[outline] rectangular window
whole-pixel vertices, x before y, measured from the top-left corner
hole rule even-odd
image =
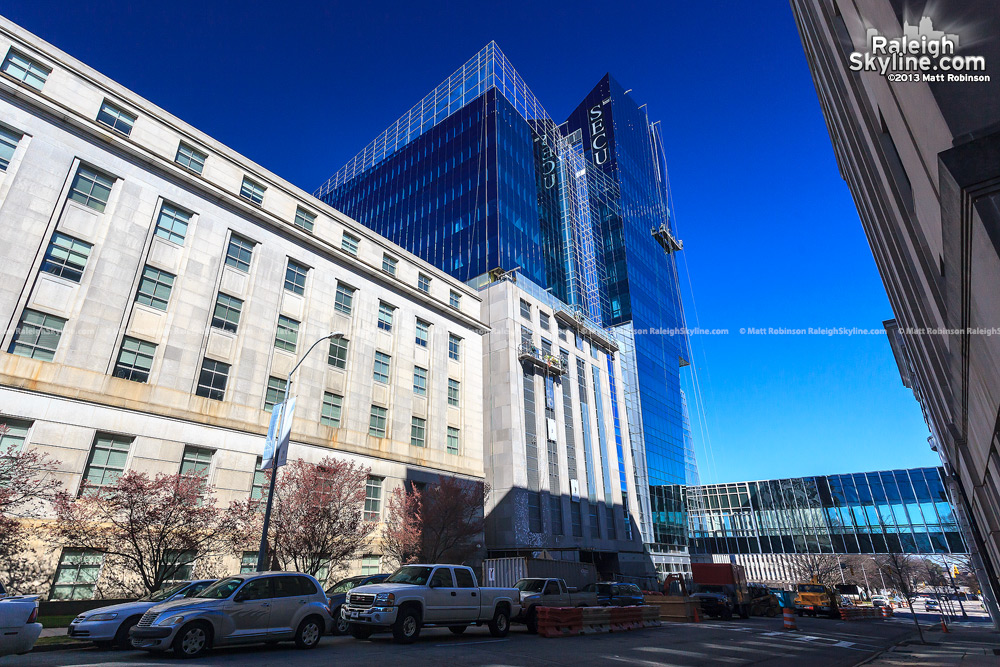
[[[142,383],[147,383],[155,354],[156,345],[130,337],[124,337],[114,372],[115,377]]]
[[[196,390],[196,395],[216,400],[223,400],[226,388],[230,366],[224,363],[207,358],[204,358]]]
[[[283,315],[279,315],[275,340],[275,348],[295,353],[297,345],[297,341],[300,323]]]
[[[256,457],[250,493],[250,500],[255,501],[260,501],[265,499],[269,490],[268,488],[269,482],[267,472],[261,468],[262,464],[262,456]],[[256,563],[256,558],[257,552],[254,552],[254,563]]]
[[[425,396],[427,392],[427,369],[416,366],[414,367],[413,390],[414,395]]]
[[[341,428],[343,402],[343,397],[339,395],[329,392],[324,392],[322,406],[320,423],[336,428]]]
[[[51,593],[51,600],[85,600],[94,598],[94,589],[99,577],[103,562],[104,556],[98,552],[69,549],[63,549],[57,569]]]
[[[421,273],[418,276],[418,280],[417,285],[419,290],[425,293],[429,293],[430,290],[431,280],[427,275]]]
[[[298,295],[304,295],[306,279],[309,268],[289,258],[288,257],[284,285],[284,289]]]
[[[353,256],[357,256],[361,239],[345,231],[342,236],[342,242],[341,246],[344,251]]]
[[[452,427],[448,427],[447,432],[447,442],[446,440],[447,453],[457,455],[460,450],[460,432],[458,428]]]
[[[558,335],[559,340],[563,341],[567,341],[567,331],[566,327],[561,324],[557,323]]]
[[[243,302],[238,298],[219,292],[217,296],[217,299],[211,323],[212,327],[231,332],[236,332],[239,324]]]
[[[240,574],[250,574],[256,572],[256,569],[258,557],[258,551],[243,551],[240,566]]]
[[[30,421],[12,419],[4,418],[0,425],[6,425],[6,432],[0,431],[0,457],[10,453],[17,453],[22,451],[31,425]]]
[[[32,310],[25,310],[15,334],[9,351],[14,354],[51,362],[57,349],[66,320],[55,316]]]
[[[124,473],[132,439],[98,432],[94,440],[83,476],[83,485],[98,487],[114,484],[119,478]]]
[[[548,330],[550,329],[550,318],[548,314],[539,310],[539,324],[541,329]]]
[[[579,538],[583,536],[582,527],[582,522],[581,503],[578,501],[571,501],[571,512],[572,532],[573,536]]]
[[[127,137],[129,136],[137,117],[135,114],[128,112],[105,99],[95,120],[109,127],[113,130]]]
[[[209,449],[189,445],[184,448],[182,460],[179,473],[184,476],[194,476],[207,477],[213,457],[214,451]]]
[[[191,146],[181,142],[179,145],[177,153],[175,157],[175,162],[199,174],[202,174],[207,156],[207,154],[200,151]]]
[[[395,258],[387,254],[383,254],[382,270],[391,275],[395,276],[397,268],[398,260]]]
[[[608,538],[613,540],[617,538],[614,511],[614,507],[605,507],[605,521],[607,528]]]
[[[414,416],[411,419],[411,446],[424,447],[426,442],[426,419]]]
[[[11,48],[8,53],[0,69],[6,74],[37,90],[41,90],[48,76],[52,72],[50,68],[27,56]]]
[[[418,319],[416,322],[416,329],[415,342],[417,346],[428,347],[429,341],[429,334],[430,324],[424,321]]]
[[[531,307],[529,303],[524,299],[520,299],[520,313],[521,317],[531,321]]]
[[[391,333],[393,324],[394,307],[383,302],[380,302],[379,306],[378,321],[378,328]]]
[[[559,496],[551,495],[549,496],[550,510],[550,517],[552,525],[552,534],[557,535],[563,535],[564,533],[561,500]]]
[[[13,132],[0,125],[0,171],[6,171],[15,152],[18,144],[23,135]]]
[[[92,245],[61,233],[55,232],[49,245],[41,266],[42,271],[61,277],[76,283],[80,282],[88,260]]]
[[[243,198],[258,206],[262,204],[266,188],[262,185],[244,176],[239,195]]]
[[[590,533],[592,538],[600,538],[600,531],[598,507],[595,503],[589,503],[589,513]]]
[[[361,562],[361,575],[364,576],[379,574],[381,567],[380,563],[381,557],[377,555],[363,555]]]
[[[254,247],[254,243],[246,239],[235,234],[232,234],[228,245],[225,263],[244,273],[249,272]]]
[[[156,236],[163,238],[179,245],[183,245],[184,243],[191,215],[190,213],[166,203],[164,203],[161,208],[157,221],[155,231]]]
[[[187,550],[185,551],[173,549],[166,549],[163,554],[163,560],[161,561],[160,572],[161,575],[166,575],[166,580],[171,581],[188,581],[193,579],[193,573],[194,565],[197,555],[195,551]]]
[[[391,359],[391,355],[376,351],[375,356],[373,370],[373,377],[374,381],[387,384],[389,380]]]
[[[457,380],[449,378],[448,380],[447,397],[448,405],[458,407],[460,403],[460,382]]]
[[[461,304],[461,294],[453,290],[449,294],[449,304],[451,308],[459,309]]]
[[[528,491],[527,497],[529,531],[533,533],[542,533],[542,519],[541,512],[540,493]]]
[[[334,305],[335,311],[342,313],[346,315],[351,315],[352,311],[354,294],[357,290],[341,283],[338,283],[336,292]]]
[[[372,476],[368,476],[366,486],[366,493],[364,507],[364,521],[379,521],[381,514],[381,499],[383,478]]]
[[[316,215],[306,210],[301,207],[297,207],[295,216],[293,221],[293,225],[309,232],[313,232],[316,216]]]
[[[459,361],[460,357],[461,343],[462,339],[454,334],[449,334],[448,355],[451,360]]]
[[[349,341],[341,337],[331,339],[328,357],[328,363],[329,365],[342,370],[346,369]]]
[[[373,404],[371,407],[369,435],[382,438],[387,436],[387,409]]]
[[[271,412],[274,406],[283,401],[288,380],[271,376],[268,379],[264,402],[264,411]]]
[[[72,183],[68,198],[78,202],[99,212],[104,212],[115,180],[107,175],[80,164]]]

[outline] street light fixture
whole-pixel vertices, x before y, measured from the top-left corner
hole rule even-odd
[[[264,515],[262,533],[258,555],[256,571],[261,572],[265,571],[267,566],[267,539],[277,475],[277,461],[279,453],[279,448],[282,439],[283,425],[293,374],[318,344],[325,340],[331,340],[337,338],[343,338],[344,333],[340,331],[334,331],[320,338],[311,345],[289,373],[287,377],[275,435],[276,440],[272,457],[271,466],[272,472],[270,480]]]

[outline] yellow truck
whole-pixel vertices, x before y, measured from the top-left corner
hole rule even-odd
[[[837,591],[827,586],[818,583],[814,581],[807,583],[800,583],[795,585],[796,595],[794,602],[795,609],[798,616],[808,615],[813,616],[824,615],[834,619],[840,617]]]

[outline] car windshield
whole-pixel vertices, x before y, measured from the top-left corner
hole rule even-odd
[[[182,583],[162,588],[139,599],[139,601],[144,601],[159,602],[168,599],[189,585],[190,582],[182,582]]]
[[[820,585],[804,584],[800,584],[797,588],[799,592],[812,593],[824,593],[824,588]]]
[[[425,585],[431,573],[432,568],[427,566],[404,566],[396,571],[385,580],[385,583],[395,583],[413,585]]]
[[[327,594],[346,593],[359,585],[363,578],[361,577],[353,577],[351,578],[343,579],[327,590]]]
[[[522,579],[515,583],[515,588],[520,591],[525,592],[540,592],[543,588],[547,580],[539,579]]]
[[[225,599],[231,596],[244,581],[244,579],[239,577],[232,577],[221,580],[201,591],[196,597],[200,598],[217,599]]]

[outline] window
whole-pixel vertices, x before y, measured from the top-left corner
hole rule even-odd
[[[461,296],[457,291],[451,290],[449,297],[449,304],[452,308],[459,309],[461,302]]]
[[[13,156],[19,142],[23,135],[13,132],[0,125],[0,171],[6,171]]]
[[[288,380],[270,376],[268,380],[265,396],[264,405],[264,411],[271,412],[275,405],[283,401]]]
[[[416,345],[423,347],[428,347],[429,341],[429,334],[430,324],[424,321],[418,319],[416,322],[416,330],[415,341]]]
[[[258,561],[258,552],[254,551],[244,551],[242,554],[240,569],[240,574],[256,573],[257,559]]]
[[[345,231],[342,236],[342,242],[341,246],[343,250],[352,255],[357,256],[359,248],[360,238],[357,237]]]
[[[460,432],[458,428],[452,427],[448,427],[447,432],[446,448],[447,453],[457,455],[460,450]]]
[[[156,236],[163,238],[179,245],[183,245],[190,220],[191,214],[166,203],[161,206],[160,213],[156,225],[155,232]]]
[[[48,76],[52,72],[50,68],[11,48],[1,66],[0,71],[37,90],[41,90]]]
[[[303,295],[305,287],[306,279],[309,269],[305,266],[289,258],[287,262],[284,286],[284,289],[298,295]]]
[[[165,576],[168,581],[186,581],[194,579],[193,574],[194,562],[197,556],[195,551],[185,550],[168,549],[163,551],[163,556],[160,566],[160,574]]]
[[[528,515],[529,531],[533,533],[542,533],[542,519],[541,512],[540,493],[528,491],[527,495]]]
[[[136,120],[136,115],[125,110],[106,100],[102,104],[96,119],[99,122],[106,125],[115,131],[125,136],[129,136]]]
[[[217,300],[210,326],[231,332],[236,332],[239,324],[243,302],[239,299],[220,292],[217,296]]]
[[[450,360],[460,361],[461,338],[453,334],[449,334],[448,355]]]
[[[300,322],[282,315],[279,315],[275,340],[275,348],[293,353],[296,351],[299,326]]]
[[[250,500],[255,501],[260,501],[266,499],[268,491],[269,482],[266,470],[261,469],[262,463],[262,456],[256,458],[254,469],[250,494]],[[256,563],[257,552],[254,552],[254,563]]]
[[[209,449],[188,445],[184,449],[180,470],[180,474],[186,476],[196,476],[207,477],[211,464],[214,452]]]
[[[464,567],[457,567],[453,569],[457,588],[477,588],[477,583],[471,570]]]
[[[430,293],[431,278],[426,275],[421,273],[418,276],[417,286],[419,290],[425,293]]]
[[[111,177],[88,167],[81,165],[78,169],[73,181],[68,198],[83,204],[99,212],[104,212],[114,183]]]
[[[589,503],[589,513],[590,533],[592,538],[600,538],[600,530],[598,508],[595,503]]]
[[[156,345],[130,337],[124,337],[114,372],[114,376],[120,378],[142,383],[147,383],[156,350]]]
[[[520,299],[520,313],[521,317],[531,321],[531,307],[529,303],[524,299]]]
[[[424,447],[426,440],[426,419],[414,416],[411,419],[411,446]]]
[[[539,324],[541,329],[548,330],[550,329],[550,318],[548,314],[539,310]]]
[[[567,341],[567,331],[566,327],[561,324],[557,323],[558,336],[559,340],[563,341]]]
[[[225,263],[244,273],[249,272],[254,247],[254,243],[246,239],[232,233],[229,243],[226,256]]]
[[[564,533],[561,500],[559,496],[549,495],[550,509],[550,516],[552,524],[552,534],[557,535],[563,535]]]
[[[293,220],[293,225],[309,232],[313,232],[316,216],[316,215],[306,210],[301,207],[297,207],[295,216]]]
[[[175,162],[201,175],[208,155],[182,142],[179,145],[177,153],[175,157]]]
[[[388,332],[392,331],[394,307],[383,302],[380,302],[379,306],[378,321],[378,328]]]
[[[427,369],[417,366],[414,367],[413,390],[414,395],[422,396],[426,396],[427,390]]]
[[[51,600],[73,600],[92,599],[94,594],[94,587],[99,577],[104,557],[98,552],[64,549],[60,559],[51,593]]]
[[[228,378],[230,366],[227,364],[207,358],[204,358],[196,390],[196,395],[216,400],[223,400]]]
[[[6,433],[0,432],[0,456],[10,453],[17,453],[22,450],[28,434],[31,424],[29,421],[0,418],[0,425],[5,425],[7,428]]]
[[[366,484],[366,493],[364,507],[364,521],[378,521],[381,514],[381,499],[383,478],[372,476],[368,476]]]
[[[357,290],[341,283],[338,283],[336,292],[334,305],[335,311],[342,313],[346,315],[351,315],[352,311],[354,294]]]
[[[14,354],[50,362],[54,357],[66,320],[34,310],[25,310],[15,334],[9,351]]]
[[[572,532],[573,536],[578,538],[583,536],[582,527],[581,503],[578,501],[571,501],[571,510]]]
[[[124,472],[132,440],[128,438],[98,432],[94,440],[83,476],[83,484],[97,487],[114,484]]]
[[[379,574],[381,568],[380,563],[381,557],[377,555],[363,555],[361,563],[361,575],[363,576]]]
[[[346,369],[349,340],[340,337],[331,339],[328,358],[329,365],[339,369]]]
[[[607,527],[608,537],[610,539],[617,539],[615,520],[614,509],[613,507],[605,507],[605,522]]]
[[[41,270],[77,283],[81,281],[92,245],[61,233],[55,232],[49,245],[41,266]]]
[[[447,398],[448,400],[448,405],[458,407],[460,399],[460,381],[450,378],[448,380]]]
[[[244,176],[239,195],[243,198],[258,206],[262,204],[265,190],[264,186]]]
[[[339,395],[328,392],[324,392],[322,404],[320,423],[336,428],[340,428],[342,419],[343,397]]]
[[[382,438],[386,437],[387,433],[387,409],[373,404],[371,407],[369,435]]]
[[[397,265],[398,262],[397,259],[387,254],[383,254],[382,270],[394,276],[396,275]]]
[[[389,380],[391,356],[382,352],[376,351],[375,356],[373,370],[373,377],[374,381],[386,384]]]

